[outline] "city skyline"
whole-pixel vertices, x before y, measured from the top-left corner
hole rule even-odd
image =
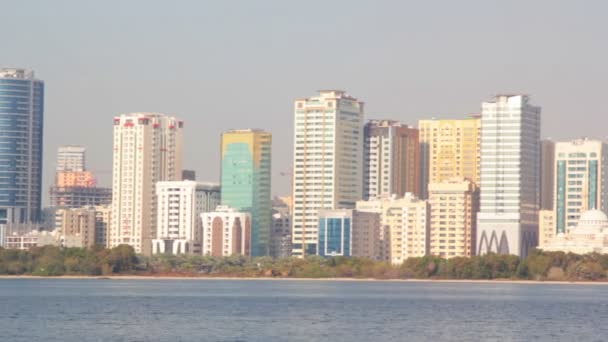
[[[53,181],[53,152],[59,145],[78,144],[87,147],[90,168],[99,178],[100,186],[110,186],[111,140],[105,128],[118,113],[149,111],[172,113],[189,123],[185,144],[200,146],[200,150],[186,150],[186,168],[196,170],[200,180],[219,181],[219,169],[205,167],[208,161],[218,164],[217,139],[220,132],[239,127],[262,127],[274,134],[273,195],[289,193],[289,178],[277,176],[290,169],[292,143],[288,127],[292,127],[292,103],[295,98],[323,88],[344,89],[365,99],[367,118],[388,118],[412,125],[422,118],[460,118],[480,111],[479,103],[496,93],[512,92],[532,94],[534,103],[542,103],[546,118],[542,136],[560,140],[569,140],[586,136],[604,140],[606,136],[601,126],[588,124],[605,113],[594,104],[601,95],[608,69],[604,64],[608,51],[599,44],[605,33],[603,20],[608,4],[596,3],[579,6],[543,1],[502,4],[497,6],[481,1],[471,1],[469,7],[443,3],[444,10],[435,12],[433,4],[384,3],[352,4],[344,6],[338,2],[324,5],[324,13],[314,13],[314,0],[308,8],[295,8],[292,4],[246,3],[239,5],[186,3],[178,8],[157,4],[149,4],[150,11],[140,12],[141,2],[121,3],[119,16],[107,2],[86,11],[83,4],[60,2],[53,3],[16,3],[11,6],[11,15],[0,23],[7,46],[3,51],[3,65],[33,69],[49,88],[45,112],[44,192]],[[348,59],[312,57],[290,53],[305,39],[312,39],[319,49],[329,48],[338,36]],[[132,17],[153,21],[162,15],[167,25],[143,29],[131,24]],[[519,47],[497,54],[487,54],[495,45],[492,40]],[[239,93],[238,101],[230,97]]]

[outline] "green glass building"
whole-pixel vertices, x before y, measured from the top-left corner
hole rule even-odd
[[[221,203],[237,210],[250,213],[252,218],[252,226],[251,243],[253,256],[269,255],[269,246],[272,209],[271,204],[271,134],[261,130],[246,129],[248,130],[232,130],[222,134],[221,151]]]

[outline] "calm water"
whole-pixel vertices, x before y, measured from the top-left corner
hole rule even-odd
[[[434,340],[467,341],[485,340],[502,341],[528,341],[533,340],[556,341],[608,341],[608,286],[556,285],[476,284],[370,282],[177,280],[136,280],[0,279],[0,341],[425,341]]]

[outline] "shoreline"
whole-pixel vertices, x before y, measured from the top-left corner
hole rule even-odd
[[[218,281],[237,280],[250,281],[254,280],[265,281],[311,281],[334,282],[381,282],[404,283],[438,283],[471,284],[511,284],[534,285],[608,285],[606,281],[595,282],[591,281],[542,281],[538,280],[480,279],[386,279],[364,278],[292,278],[270,277],[238,277],[220,276],[216,277],[200,276],[163,276],[141,275],[121,275],[99,276],[85,276],[77,275],[55,276],[12,275],[0,275],[0,280],[38,279],[69,280],[178,280],[201,281]]]

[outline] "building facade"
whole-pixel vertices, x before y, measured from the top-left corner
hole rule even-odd
[[[545,246],[550,240],[556,236],[556,229],[554,211],[552,210],[539,210],[539,247],[541,248]]]
[[[479,208],[479,192],[474,183],[468,180],[456,178],[438,183],[430,183],[428,187],[429,195],[428,201],[430,210],[429,221],[429,254],[444,258],[463,257],[470,257],[475,255],[476,243],[476,219]]]
[[[577,226],[580,215],[584,212],[595,209],[603,211],[608,210],[608,193],[606,189],[607,183],[608,150],[606,143],[598,140],[579,139],[569,142],[559,142],[555,143],[554,192],[554,213],[556,233],[565,233],[570,229]]]
[[[58,148],[57,157],[56,172],[66,171],[71,172],[85,171],[85,160],[86,148],[82,146],[72,145],[66,145]]]
[[[113,247],[123,244],[131,245],[137,253],[151,254],[152,241],[156,236],[157,213],[156,209],[155,184],[160,181],[172,181],[181,180],[183,144],[183,122],[174,117],[153,113],[132,113],[119,116],[114,118],[114,150],[113,157],[112,220],[108,243],[109,247]]]
[[[600,210],[594,209],[585,212],[581,214],[576,226],[565,232],[560,232],[541,247],[545,251],[571,253],[582,255],[591,253],[608,254],[608,217]]]
[[[278,258],[291,256],[292,247],[291,220],[291,214],[287,205],[278,207],[273,205],[272,227],[271,236],[270,255]]]
[[[157,230],[157,235],[153,242],[153,253],[185,254],[189,253],[198,254],[202,253],[202,223],[200,217],[200,213],[213,211],[220,203],[220,188],[218,184],[200,183],[187,180],[185,181],[165,181],[156,183],[156,195],[158,203]]]
[[[419,120],[422,177],[421,178],[422,198],[428,198],[428,183],[441,183],[441,182],[456,178],[464,178],[478,185],[480,181],[480,171],[481,119],[478,115],[463,119],[443,119]]]
[[[83,208],[72,208],[60,209],[55,212],[55,230],[58,235],[60,246],[69,248],[74,247],[82,248],[85,247],[93,247],[96,243],[96,211],[94,207],[85,207]]]
[[[269,255],[272,212],[271,191],[271,149],[272,143],[271,134],[262,130],[250,129],[232,130],[222,134],[221,145],[221,192],[222,204],[243,212],[250,212],[252,221],[252,254],[256,256]]]
[[[324,209],[354,208],[356,202],[362,198],[362,187],[363,125],[364,103],[340,90],[323,90],[318,96],[296,100],[294,104],[295,117],[294,124],[293,207],[292,232],[293,255],[304,256],[308,254],[317,254],[318,224],[317,211]]]
[[[403,196],[407,191],[419,196],[421,183],[420,176],[420,154],[418,129],[410,127],[396,121],[388,120],[371,120],[364,126],[364,157],[363,172],[364,180],[363,199],[392,195]]]
[[[540,107],[532,106],[527,95],[498,95],[493,99],[482,104],[480,211],[478,215],[477,251],[479,255],[491,252],[502,254],[511,254],[526,257],[529,250],[538,245],[538,213],[540,198],[540,128],[541,122]]]
[[[334,210],[321,210],[317,213],[319,218],[318,235],[319,247],[316,255],[329,257],[334,256],[341,256],[364,257],[377,260],[381,259],[379,243],[380,213],[358,211],[354,209],[336,209]]]
[[[43,81],[36,79],[32,71],[21,69],[1,68],[0,73],[0,143],[3,147],[0,151],[0,164],[2,168],[0,175],[0,224],[14,224],[34,222],[39,222],[41,207],[43,135],[44,87]]]
[[[67,187],[51,187],[50,194],[50,202],[52,207],[59,207],[78,208],[88,206],[109,205],[112,201],[112,188],[69,186]]]
[[[110,231],[112,208],[111,204],[107,205],[102,205],[94,206],[95,212],[95,244],[99,246],[108,246],[108,235]]]
[[[232,208],[225,206],[218,206],[215,212],[202,213],[201,218],[203,226],[203,243],[202,254],[217,257],[224,257],[237,254],[247,256],[251,256],[251,214],[247,212],[239,212]]]
[[[384,260],[389,261],[394,264],[400,264],[408,258],[413,257],[421,257],[428,254],[429,246],[428,232],[429,226],[429,211],[427,201],[422,200],[410,193],[406,193],[405,197],[399,198],[395,196],[378,198],[357,202],[357,211],[377,213],[380,215],[380,228],[378,232],[380,251],[380,260]]]
[[[540,168],[541,179],[540,202],[540,210],[552,210],[554,205],[554,184],[555,162],[555,142],[547,139],[541,141],[541,163]]]

